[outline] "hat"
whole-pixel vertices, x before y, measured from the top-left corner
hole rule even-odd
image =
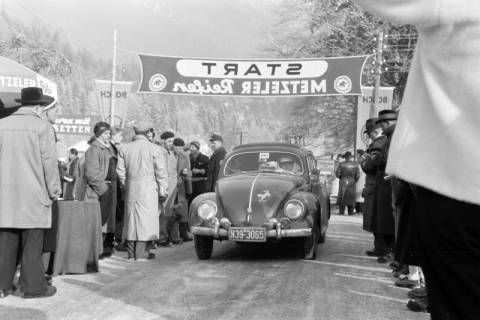
[[[160,136],[160,137],[162,140],[166,140],[170,138],[173,138],[175,136],[173,132],[167,131],[165,132],[163,132]]]
[[[378,118],[375,123],[377,124],[386,121],[397,120],[397,113],[393,110],[385,109],[387,110],[381,110],[378,114]]]
[[[149,131],[153,126],[154,125],[150,122],[146,121],[139,121],[138,123],[137,121],[133,127],[133,128],[136,134],[145,133]]]
[[[365,133],[369,133],[373,131],[375,129],[376,121],[379,119],[377,118],[371,118],[367,120],[366,119],[365,128]]]
[[[200,143],[197,141],[193,141],[189,143],[191,144],[189,145],[191,145],[195,146],[197,150],[200,150]]]
[[[344,153],[343,157],[346,158],[352,157],[352,153],[349,151],[348,151]]]
[[[43,90],[41,88],[35,87],[26,87],[28,88],[23,88],[21,91],[21,98],[19,99],[14,99],[15,101],[21,103],[23,107],[24,106],[33,105],[49,105],[56,100],[53,97],[46,95],[43,94]]]
[[[110,129],[110,125],[108,123],[104,122],[99,122],[95,124],[94,129],[94,133],[95,137],[99,137],[106,131]]]
[[[216,134],[212,134],[211,139],[210,137],[209,141],[219,141],[223,142],[223,138],[221,136]]]
[[[181,138],[175,138],[173,142],[173,145],[176,146],[184,147],[185,145],[184,139],[183,141]]]

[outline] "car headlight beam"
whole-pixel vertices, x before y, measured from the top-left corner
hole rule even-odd
[[[287,201],[284,207],[284,213],[286,217],[292,220],[294,220],[298,219],[303,216],[305,209],[303,204],[301,201],[294,199]]]
[[[214,201],[210,200],[206,200],[199,205],[197,211],[199,217],[204,220],[208,220],[211,219],[216,216],[217,210],[217,205]]]

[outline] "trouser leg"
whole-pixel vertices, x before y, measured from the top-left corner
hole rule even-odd
[[[387,250],[386,242],[384,236],[380,234],[376,233],[374,233],[374,246],[376,251],[380,253],[385,253]]]
[[[477,319],[480,312],[480,273],[478,272],[480,263],[480,206],[458,201],[420,188],[415,205],[419,231],[418,235],[421,265],[426,281],[430,313],[433,320],[440,319],[460,319],[464,320]]]
[[[128,259],[135,259],[135,241],[128,240],[126,241],[127,247],[127,253]]]
[[[348,215],[353,215],[354,213],[354,207],[352,206],[347,206],[348,210]]]
[[[158,242],[163,243],[169,242],[168,230],[167,226],[168,222],[168,218],[165,214],[161,214],[159,218],[159,238]]]
[[[146,259],[148,256],[149,251],[148,248],[148,242],[146,241],[136,241],[135,244],[135,253],[136,259]]]
[[[339,213],[340,215],[344,215],[345,213],[345,208],[346,206],[342,204],[340,204],[339,207]]]
[[[0,231],[0,289],[4,289],[8,290],[12,288],[12,285],[17,267],[17,257],[20,240],[20,233],[19,229],[5,229],[3,227]]]
[[[170,217],[168,223],[168,228],[170,239],[171,241],[175,243],[179,241],[180,239],[179,224],[179,220],[175,217]]]
[[[45,271],[43,263],[42,254],[43,243],[45,230],[43,229],[24,229],[22,232],[22,248],[21,269],[20,284],[21,288],[24,293],[34,293],[32,294],[42,293],[47,289],[47,283],[45,277]]]

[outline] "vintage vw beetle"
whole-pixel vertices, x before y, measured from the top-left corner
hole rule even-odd
[[[207,259],[211,257],[214,239],[241,242],[264,242],[275,239],[294,238],[303,239],[304,259],[314,259],[318,242],[324,243],[330,215],[330,206],[329,197],[318,179],[318,169],[315,168],[316,162],[311,152],[299,146],[283,143],[258,143],[238,146],[226,156],[220,169],[219,178],[215,187],[215,192],[201,194],[194,199],[190,208],[190,224],[194,239],[196,253],[199,259]]]

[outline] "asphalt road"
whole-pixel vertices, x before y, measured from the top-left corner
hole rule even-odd
[[[411,312],[406,309],[407,289],[394,287],[390,268],[363,254],[371,246],[372,236],[361,229],[361,216],[348,217],[334,215],[331,220],[326,243],[319,246],[316,261],[301,260],[301,247],[295,244],[267,244],[259,246],[242,246],[228,242],[215,242],[212,260],[198,261],[191,242],[169,248],[155,249],[156,260],[147,262],[128,262],[123,252],[101,262],[101,272],[94,274],[56,276],[53,281],[59,292],[51,298],[26,300],[13,296],[0,300],[0,319],[76,319],[170,319],[174,320],[199,319],[235,319],[248,320],[275,319],[366,319],[370,320],[379,319],[429,319],[428,314]]]

